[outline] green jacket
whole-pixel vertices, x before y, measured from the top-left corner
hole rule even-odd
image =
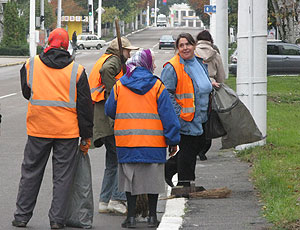
[[[105,115],[104,107],[106,100],[109,96],[112,89],[116,81],[115,77],[120,73],[121,69],[121,60],[119,56],[119,51],[107,47],[106,54],[114,54],[106,60],[102,67],[99,71],[101,75],[102,82],[105,86],[106,90],[105,96],[105,100],[94,104],[94,116],[93,139],[93,143],[95,147],[101,147],[102,145],[101,138],[115,134],[113,128],[114,122],[112,119]]]

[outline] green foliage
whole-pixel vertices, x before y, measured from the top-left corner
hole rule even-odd
[[[235,31],[237,31],[238,17],[238,0],[229,0],[228,3],[228,25],[229,29],[231,27],[235,29]]]
[[[5,46],[0,46],[0,55],[13,56],[29,56],[29,49],[28,45],[25,45],[21,46],[9,46],[11,47]]]
[[[277,77],[268,76],[268,83],[267,110],[267,144],[264,146],[260,146],[239,152],[239,156],[253,164],[252,171],[252,175],[255,185],[258,189],[265,205],[263,207],[263,214],[268,220],[274,224],[276,229],[298,229],[290,226],[296,226],[300,215],[300,204],[299,200],[300,194],[300,172],[299,168],[300,162],[300,132],[299,128],[300,110],[300,94],[299,90],[300,84],[300,80],[299,76],[291,76]],[[225,81],[230,85],[235,85],[235,77]]]
[[[114,23],[115,17],[116,17],[120,18],[121,12],[121,11],[114,6],[112,7],[104,7],[105,11],[104,15],[103,13],[102,16],[102,23]]]
[[[19,15],[16,2],[12,1],[8,1],[6,5],[5,4],[4,15],[4,22],[3,20],[4,29],[3,38],[1,42],[1,46],[4,46],[9,47],[21,45],[25,43],[26,43],[26,36],[25,31],[24,24],[22,20],[19,16]]]
[[[28,1],[19,0],[18,3],[18,7],[20,10],[22,14],[21,18],[24,23],[25,27],[25,33],[28,34],[29,32],[30,13],[30,4],[28,4]],[[52,8],[50,4],[48,1],[44,1],[44,13],[45,19],[44,24],[45,28],[50,28],[51,24],[54,23],[55,19],[54,15],[53,14]],[[36,17],[40,16],[40,1],[36,1],[35,12]]]

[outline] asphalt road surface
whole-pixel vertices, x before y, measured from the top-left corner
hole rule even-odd
[[[0,68],[0,112],[3,116],[0,131],[0,225],[0,229],[10,230],[15,228],[11,226],[15,209],[15,204],[20,176],[24,147],[27,139],[26,130],[26,123],[27,101],[23,98],[20,87],[19,72],[21,65],[5,67]],[[192,28],[150,28],[140,32],[136,33],[128,37],[132,44],[144,48],[150,48],[154,50],[156,67],[155,74],[160,76],[164,63],[170,59],[174,54],[174,49],[158,49],[158,42],[161,35],[166,34],[171,34],[175,37],[182,32],[190,32],[194,37],[199,31]],[[92,168],[93,183],[94,203],[94,220],[93,229],[110,230],[121,229],[120,225],[125,217],[123,216],[100,214],[98,212],[98,203],[101,184],[103,178],[105,149],[101,148],[89,151]],[[49,209],[52,195],[52,184],[51,159],[49,159],[33,216],[28,225],[27,229],[38,230],[49,229],[48,210]],[[89,50],[79,50],[76,57],[76,61],[86,67],[88,74],[97,60],[105,51],[106,46],[100,50],[93,49]],[[144,223],[138,224],[138,229],[146,229]],[[164,211],[164,207],[159,207],[160,214]]]

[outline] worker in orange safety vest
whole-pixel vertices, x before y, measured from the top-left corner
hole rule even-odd
[[[75,157],[78,151],[79,136],[81,139],[80,149],[86,155],[91,142],[93,123],[93,110],[91,96],[86,73],[84,67],[74,61],[67,50],[69,42],[68,32],[61,28],[57,28],[51,32],[48,41],[48,47],[40,54],[27,60],[21,69],[21,84],[23,96],[29,101],[28,105],[27,120],[27,130],[28,138],[24,152],[24,157],[22,165],[22,175],[19,186],[19,190],[16,204],[17,208],[14,214],[14,219],[11,224],[16,227],[25,227],[32,216],[35,205],[43,177],[44,172],[51,150],[53,151],[52,159],[53,177],[53,194],[51,206],[48,214],[50,222],[51,229],[59,229],[64,228],[66,209],[69,193],[71,187],[76,164]]]

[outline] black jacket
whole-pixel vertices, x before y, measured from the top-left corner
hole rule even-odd
[[[85,70],[84,70],[81,75],[76,85],[77,89],[77,97],[76,106],[78,122],[80,134],[81,138],[88,138],[92,137],[93,129],[93,107],[91,98],[90,89],[88,82],[87,77]],[[43,63],[49,67],[57,69],[62,69],[67,66],[73,61],[70,55],[67,51],[61,49],[57,49],[53,48],[48,51],[47,53],[43,53],[39,55],[39,57]],[[22,92],[25,99],[29,100],[31,94],[31,90],[27,84],[27,77],[25,63],[20,70],[21,84]]]

